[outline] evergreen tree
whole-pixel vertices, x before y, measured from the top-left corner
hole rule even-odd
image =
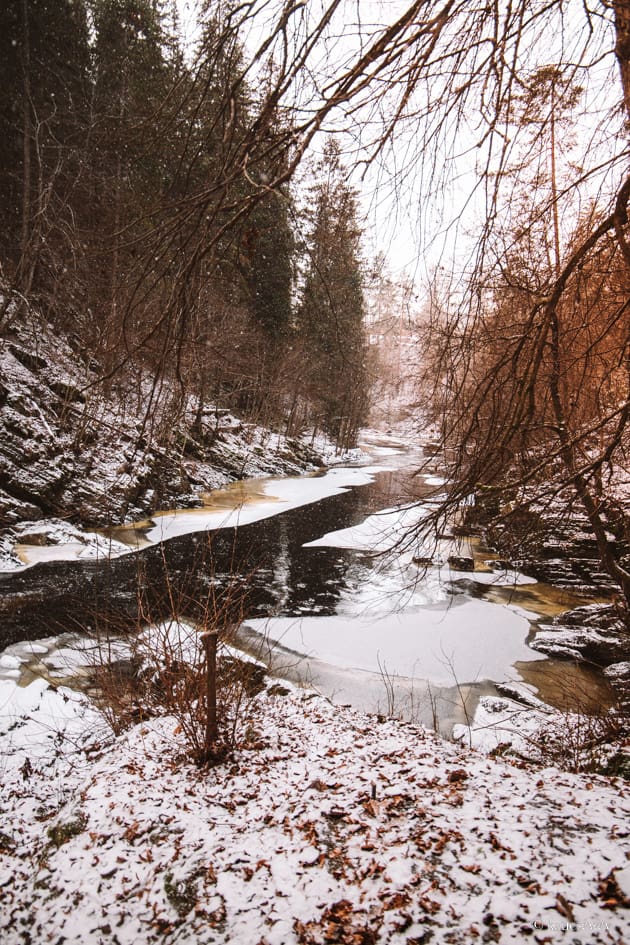
[[[281,193],[272,192],[264,198],[251,215],[247,235],[249,262],[248,279],[251,295],[252,314],[255,322],[262,327],[271,341],[275,343],[286,337],[291,321],[291,295],[292,291],[294,239],[288,216],[289,198]]]
[[[93,215],[89,229],[92,248],[101,261],[98,273],[92,271],[93,307],[96,312],[104,305],[114,332],[124,319],[134,279],[146,264],[144,240],[151,227],[151,215],[167,190],[172,172],[172,133],[165,133],[167,116],[161,108],[173,84],[175,60],[167,61],[169,43],[160,6],[150,0],[93,0],[95,35],[93,59],[94,79],[94,110],[90,160],[93,186]],[[141,328],[135,323],[124,327],[127,334]]]
[[[357,220],[357,207],[355,192],[348,186],[337,143],[333,139],[327,144],[323,158],[317,170],[319,179],[312,192],[311,230],[307,244],[308,260],[298,324],[303,335],[308,365],[306,370],[311,386],[311,397],[317,406],[321,425],[343,448],[351,445],[366,414],[368,400],[365,339],[363,326],[364,308],[360,256],[360,231]]]
[[[266,171],[263,162],[257,162],[251,173],[244,156],[252,119],[252,92],[244,78],[243,52],[235,25],[237,4],[208,4],[202,8],[200,38],[187,104],[189,132],[182,166],[187,169],[180,179],[189,195],[203,193],[202,213],[192,213],[183,231],[191,261],[189,282],[195,285],[196,310],[191,320],[198,354],[195,374],[201,378],[200,391],[214,389],[220,397],[234,397],[238,408],[259,413],[270,390],[276,387],[280,348],[290,327],[291,311],[293,235],[289,222],[289,196],[265,189]],[[223,228],[236,207],[251,205],[234,227]]]

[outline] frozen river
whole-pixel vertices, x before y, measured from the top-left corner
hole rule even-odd
[[[15,677],[17,663],[28,663],[28,647],[19,648],[21,640],[53,637],[30,661],[46,672],[46,659],[55,664],[56,637],[61,634],[65,652],[73,634],[85,637],[96,630],[129,629],[143,612],[157,618],[172,609],[174,599],[183,616],[195,617],[195,608],[212,587],[237,582],[248,594],[240,637],[244,648],[265,660],[278,676],[313,686],[336,701],[386,713],[397,713],[437,726],[447,734],[454,724],[472,717],[480,695],[497,694],[496,684],[516,685],[552,705],[566,707],[568,692],[591,690],[605,700],[605,689],[598,676],[587,669],[545,658],[529,647],[534,622],[581,603],[581,599],[493,565],[490,553],[472,542],[443,537],[435,547],[420,544],[411,532],[441,492],[440,468],[427,467],[423,452],[382,436],[364,444],[370,458],[362,466],[338,467],[316,475],[235,483],[206,497],[203,508],[162,513],[146,521],[110,530],[111,556],[102,553],[82,561],[71,544],[23,549],[24,561],[32,566],[17,574],[3,576],[1,627],[7,643],[16,643],[5,663]],[[454,554],[475,559],[474,572],[451,570],[446,559]],[[426,570],[415,562],[431,558],[432,563]]]

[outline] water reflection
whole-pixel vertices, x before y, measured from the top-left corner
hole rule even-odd
[[[587,714],[611,707],[616,701],[615,694],[605,677],[595,668],[587,665],[550,659],[524,663],[516,662],[515,668],[524,681],[535,689],[537,695],[542,701],[563,711],[581,711]]]
[[[533,584],[500,586],[476,583],[474,577],[469,580],[461,579],[456,582],[459,586],[472,596],[494,603],[509,606],[518,607],[538,617],[553,617],[569,610],[588,603],[601,602],[603,598],[591,597],[541,582]]]

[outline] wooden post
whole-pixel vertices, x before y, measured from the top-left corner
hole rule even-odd
[[[208,760],[211,756],[213,747],[218,741],[217,713],[216,680],[217,630],[211,630],[205,632],[201,635],[206,653],[206,677],[207,685],[206,702],[206,727],[205,744]]]

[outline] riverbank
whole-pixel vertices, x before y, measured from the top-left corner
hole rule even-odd
[[[89,530],[147,517],[158,509],[200,507],[206,494],[236,480],[273,475],[294,475],[352,458],[353,452],[340,455],[326,437],[307,434],[294,438],[242,418],[214,403],[205,404],[201,413],[195,398],[183,398],[175,385],[162,381],[156,391],[148,376],[141,383],[99,383],[95,371],[71,345],[71,339],[57,335],[29,308],[0,339],[0,570],[22,566],[15,549],[18,544],[45,546],[75,543],[86,557],[104,556],[106,544]]]
[[[619,584],[615,582],[602,563],[595,538],[585,512],[577,501],[568,501],[566,486],[559,479],[538,487],[546,498],[537,497],[534,488],[521,488],[518,498],[480,490],[465,510],[457,533],[478,536],[482,543],[509,566],[516,567],[536,581],[572,595],[573,601],[561,610],[536,620],[534,636],[527,642],[531,648],[549,657],[593,667],[603,672],[616,694],[617,711],[626,721],[630,713],[630,626],[628,609]],[[628,559],[629,547],[628,486],[626,469],[611,469],[608,490],[601,500],[601,509],[613,555],[624,566]]]
[[[174,718],[149,721],[112,740],[93,706],[72,691],[42,683],[37,691],[29,687],[2,737],[4,826],[0,842],[0,880],[4,903],[0,923],[6,945],[44,940],[106,945],[231,942],[247,945],[314,945],[325,942],[392,943],[547,942],[568,934],[572,943],[623,943],[630,932],[630,793],[626,782],[565,774],[551,768],[528,769],[451,745],[423,729],[354,712],[297,690],[266,689],[248,705],[243,746],[223,765],[203,771],[184,761]]]
[[[622,641],[608,654],[609,635],[601,639],[596,630],[575,628],[570,642],[548,619],[578,605],[584,599],[509,570],[478,543],[454,545],[445,538],[428,563],[408,535],[443,489],[439,459],[417,474],[423,456],[395,436],[372,433],[365,442],[374,463],[320,471],[313,475],[244,480],[212,493],[200,509],[178,509],[102,535],[81,533],[77,541],[62,522],[54,545],[21,545],[22,571],[2,576],[2,632],[5,645],[78,630],[88,639],[95,629],[128,631],[173,612],[196,620],[193,603],[208,599],[207,573],[240,574],[248,589],[247,629],[257,626],[255,647],[277,641],[266,658],[276,674],[294,679],[296,657],[318,691],[361,710],[400,713],[450,736],[454,725],[484,733],[488,727],[485,699],[501,695],[490,718],[500,741],[522,752],[523,743],[510,719],[527,720],[527,728],[547,726],[549,708],[599,717],[604,733],[596,732],[601,765],[576,762],[575,768],[617,773],[628,768],[625,760],[608,764],[610,752],[599,747],[624,736],[622,731],[609,732],[607,709],[618,705],[610,684],[624,697]],[[596,641],[604,663],[617,663],[609,682],[591,668],[593,655],[572,652],[577,635],[588,644]],[[500,683],[511,685],[507,707]]]

